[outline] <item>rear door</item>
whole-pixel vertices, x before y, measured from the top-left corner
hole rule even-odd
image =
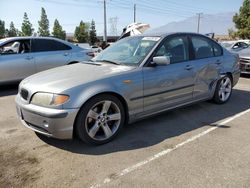
[[[190,38],[192,44],[194,60],[192,62],[192,66],[194,67],[195,77],[195,84],[194,88],[193,95],[195,99],[199,99],[208,98],[212,93],[212,87],[220,77],[220,72],[223,61],[223,51],[222,49],[217,43],[210,39],[206,37],[204,37],[200,35],[192,35]]]
[[[71,55],[71,47],[65,44],[55,40],[51,39],[33,39],[32,42],[32,50],[35,54],[35,63],[37,72],[60,66],[65,65],[69,62]]]
[[[187,36],[183,35],[179,35],[177,36],[169,36],[163,43],[155,52],[154,57],[159,56],[166,56],[170,57],[170,64],[165,66],[154,66],[156,67],[149,66],[143,67],[144,87],[144,111],[147,113],[153,113],[156,111],[179,105],[188,102],[192,101],[192,95],[194,83],[194,73],[191,65],[189,61],[189,47],[188,40]]]
[[[0,48],[0,82],[8,82],[20,80],[35,73],[34,57],[33,56],[31,52],[30,54],[30,40],[28,39],[26,40],[16,40],[3,44]]]

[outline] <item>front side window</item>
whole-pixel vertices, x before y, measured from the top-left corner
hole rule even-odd
[[[213,51],[213,47],[210,41],[207,39],[203,37],[197,36],[192,36],[191,41],[192,39],[193,48],[195,56],[196,59],[200,59],[212,57],[214,56]]]
[[[170,39],[167,39],[158,50],[155,55],[155,57],[158,56],[167,56],[170,58],[170,62],[171,64],[186,61],[189,59],[188,44],[188,42],[187,37],[181,36],[177,37],[174,37]]]
[[[150,37],[137,36],[133,37],[127,37],[118,41],[103,51],[93,59],[91,60],[97,62],[108,61],[117,62],[115,63],[133,66],[136,66],[142,62],[144,58],[145,58],[155,45],[160,39],[160,37]]]
[[[29,53],[30,51],[30,40],[19,40],[17,41],[12,41],[8,43],[1,46],[0,49],[0,54],[3,55],[18,54]]]
[[[58,41],[47,39],[34,39],[33,44],[33,51],[36,52],[54,51],[69,50],[71,49],[71,47]]]

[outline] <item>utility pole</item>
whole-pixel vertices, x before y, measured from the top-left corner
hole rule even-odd
[[[198,17],[198,20],[197,33],[201,32],[200,31],[200,20],[202,17],[203,13],[197,13]]]
[[[107,29],[106,16],[106,0],[103,0],[104,6],[104,30],[103,41],[106,42],[107,42]]]
[[[136,4],[134,4],[134,24],[136,21]]]

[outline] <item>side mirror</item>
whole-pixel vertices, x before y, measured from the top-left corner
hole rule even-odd
[[[165,66],[170,64],[170,57],[168,56],[156,56],[158,57],[153,57],[153,64],[155,64],[159,66]]]

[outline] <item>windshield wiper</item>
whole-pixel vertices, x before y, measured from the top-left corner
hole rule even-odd
[[[104,60],[106,59],[102,60],[94,60],[97,62],[104,62],[113,64],[118,65],[122,64],[120,63],[108,60]]]

